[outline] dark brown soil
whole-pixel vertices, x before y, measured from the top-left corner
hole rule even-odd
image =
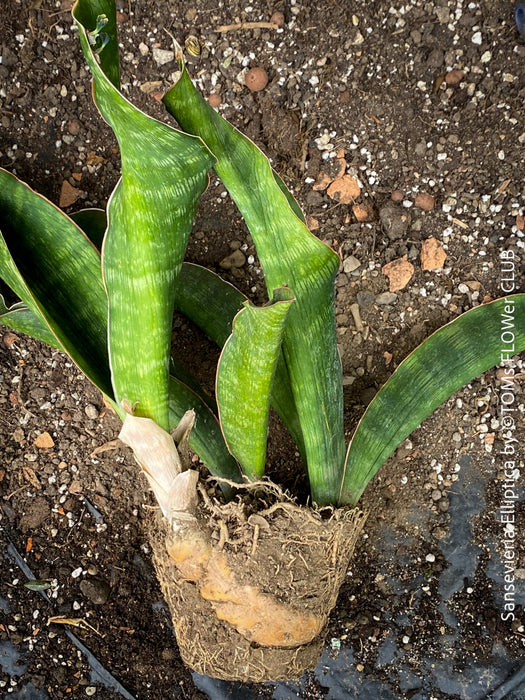
[[[337,282],[338,334],[343,365],[348,436],[371,398],[401,360],[435,329],[483,300],[500,296],[500,251],[512,249],[517,259],[515,291],[522,291],[525,137],[523,122],[525,47],[512,22],[513,3],[501,0],[475,2],[288,1],[252,2],[122,0],[119,4],[124,91],[135,103],[157,118],[169,121],[156,97],[169,85],[174,63],[156,65],[153,48],[172,49],[167,29],[181,40],[193,33],[203,41],[203,53],[189,68],[205,95],[220,94],[220,112],[260,145],[300,202],[317,234],[341,254],[342,266]],[[168,611],[156,580],[143,524],[153,502],[145,503],[136,467],[123,448],[96,449],[117,437],[119,424],[71,362],[53,350],[3,329],[0,357],[0,532],[4,551],[0,564],[0,695],[35,697],[120,697],[93,670],[52,615],[82,620],[91,626],[69,628],[134,698],[204,698],[178,654]],[[523,585],[525,564],[522,536],[516,544],[516,606],[513,619],[504,617],[501,523],[497,520],[503,469],[498,377],[494,369],[455,395],[404,443],[365,492],[362,506],[371,513],[330,623],[327,652],[317,672],[290,689],[254,686],[249,697],[356,697],[352,685],[335,685],[338,671],[377,698],[379,682],[396,698],[481,698],[505,679],[492,672],[502,658],[510,675],[524,657]],[[70,15],[70,0],[3,0],[0,7],[0,164],[58,204],[64,180],[78,190],[79,200],[65,211],[105,205],[120,172],[116,141],[91,104],[89,80]],[[257,302],[265,301],[264,287],[251,239],[221,184],[212,181],[196,220],[187,258],[217,270]],[[359,223],[351,205],[341,204],[315,185],[321,172],[332,176],[338,148],[344,150],[346,174],[358,177],[363,188],[358,203],[368,208],[368,221]],[[182,356],[211,390],[217,351],[179,317],[175,322]],[[274,420],[269,445],[269,473],[284,486],[302,486],[298,456],[280,425]],[[415,272],[405,287],[392,295],[383,266],[406,255]],[[448,255],[443,270],[423,270],[420,257],[425,239],[435,237]],[[220,32],[221,25],[267,20],[277,8],[285,12],[284,30],[239,28]],[[266,90],[253,94],[242,84],[244,68],[262,65],[270,78]],[[26,579],[14,551],[28,563],[33,578],[51,582],[49,602],[24,586]],[[240,247],[246,263],[225,273],[218,263]],[[523,417],[522,363],[518,360],[517,412]],[[516,530],[523,533],[523,485],[516,506]],[[418,193],[432,194],[435,203],[428,211],[415,205]],[[462,674],[479,680],[463,687],[456,679]],[[50,447],[38,447],[40,434],[49,433]],[[523,444],[522,417],[514,436]]]

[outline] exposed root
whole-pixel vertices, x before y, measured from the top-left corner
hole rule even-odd
[[[323,518],[323,513],[298,506],[276,486],[265,483],[236,486],[238,497],[227,504],[221,504],[215,494],[199,485],[201,499],[195,519],[169,528],[166,521],[156,523],[151,534],[156,568],[163,591],[170,606],[182,657],[191,668],[214,677],[257,682],[298,677],[307,669],[315,667],[322,649],[324,629],[346,571],[355,543],[364,523],[364,515],[358,511],[332,510],[330,516]]]

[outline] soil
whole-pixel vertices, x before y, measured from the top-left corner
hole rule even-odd
[[[501,388],[496,368],[474,381],[440,408],[396,451],[365,492],[361,505],[370,515],[330,622],[327,648],[319,667],[295,685],[224,686],[190,673],[180,660],[169,615],[153,570],[144,524],[153,504],[137,485],[137,470],[125,449],[113,446],[119,423],[68,359],[49,348],[5,329],[0,347],[0,535],[3,545],[0,603],[0,693],[7,697],[276,698],[482,698],[500,686],[499,697],[525,698],[518,677],[525,653],[525,554],[522,537],[516,539],[514,616],[505,615],[501,522],[497,518],[503,480]],[[525,45],[515,29],[512,1],[412,0],[335,2],[194,0],[190,2],[123,0],[118,3],[124,92],[143,110],[169,122],[159,99],[176,67],[155,49],[173,50],[170,32],[182,42],[192,33],[203,43],[200,57],[190,58],[190,71],[205,95],[220,100],[219,111],[263,148],[304,209],[312,229],[341,255],[342,265],[337,280],[337,322],[344,377],[348,436],[371,398],[401,360],[434,330],[484,300],[501,296],[501,252],[515,255],[514,291],[523,291]],[[119,156],[114,138],[92,105],[90,83],[70,14],[70,0],[3,0],[0,9],[0,165],[30,184],[70,213],[86,206],[104,206],[119,176]],[[212,179],[196,220],[187,258],[221,272],[259,303],[266,297],[250,236],[221,184]],[[191,368],[211,388],[217,351],[181,318],[175,318],[178,347]],[[269,472],[283,486],[301,485],[298,455],[275,419],[270,433]],[[362,190],[356,202],[345,203],[329,184],[342,173]],[[412,267],[396,292],[382,268],[405,257]],[[246,70],[264,67],[270,82],[255,93],[243,85]],[[516,483],[515,531],[523,532],[524,486]],[[284,12],[283,28],[248,28],[242,22],[267,22],[277,10]],[[522,363],[517,359],[516,415],[523,416]],[[244,263],[227,271],[218,263],[240,248]],[[447,259],[425,264],[428,238]],[[48,597],[23,585],[30,579],[49,581]],[[68,625],[47,623],[52,616],[85,621]],[[514,437],[523,445],[523,422],[517,422]],[[67,207],[63,183],[77,201]],[[201,347],[205,361],[196,360],[195,344]],[[86,646],[102,666],[86,656]]]

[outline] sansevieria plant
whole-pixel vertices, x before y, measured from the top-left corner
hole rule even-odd
[[[525,295],[519,294],[472,309],[432,335],[401,364],[371,402],[346,449],[344,440],[342,376],[336,341],[334,283],[339,264],[338,255],[308,231],[301,210],[262,152],[211,108],[192,84],[179,52],[180,77],[163,99],[180,128],[169,127],[138,110],[120,93],[116,14],[113,0],[78,0],[73,11],[85,57],[91,71],[96,105],[117,136],[123,172],[105,210],[85,210],[69,216],[6,171],[0,171],[0,276],[21,301],[8,308],[0,297],[0,322],[66,352],[111,404],[123,421],[121,440],[131,447],[157,498],[163,518],[150,526],[159,577],[171,606],[183,658],[197,670],[220,677],[259,680],[293,677],[316,663],[325,625],[363,520],[355,507],[366,485],[393,451],[427,416],[458,389],[500,361],[501,314],[513,309],[516,353],[525,349]],[[210,270],[183,262],[194,216],[212,168],[223,181],[251,232],[265,278],[269,303],[259,308]],[[275,408],[297,444],[309,477],[313,508],[299,507],[264,478],[270,405]],[[209,397],[170,352],[173,310],[181,311],[223,349],[217,366],[215,398]],[[188,443],[223,490],[213,492],[187,460]]]

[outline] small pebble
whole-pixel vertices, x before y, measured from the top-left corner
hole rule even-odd
[[[385,292],[380,294],[375,298],[375,302],[379,305],[390,305],[394,303],[398,300],[398,295],[392,292]]]
[[[98,419],[99,415],[99,411],[97,407],[90,403],[86,405],[84,410],[86,415],[89,419],[94,420]]]
[[[262,68],[258,67],[254,67],[247,72],[245,78],[245,84],[250,90],[254,92],[263,90],[267,86],[268,82],[268,77],[266,71]]]
[[[464,76],[464,71],[458,69],[454,69],[446,74],[445,78],[445,82],[450,85],[455,85],[461,82]]]
[[[221,98],[219,94],[215,93],[213,93],[208,97],[208,101],[210,105],[214,108],[218,108],[220,106],[221,102]]]
[[[352,255],[344,260],[343,265],[344,272],[348,274],[359,268],[361,266],[361,262],[356,258]]]
[[[270,19],[270,22],[280,28],[285,24],[285,17],[283,12],[279,11],[275,11],[272,15]]]
[[[403,201],[404,197],[404,193],[400,190],[394,190],[391,194],[391,200],[398,203]]]
[[[425,211],[430,211],[434,209],[435,203],[435,198],[433,195],[426,193],[419,193],[416,197],[414,202],[415,206]]]
[[[174,52],[170,50],[165,50],[154,46],[153,51],[153,58],[155,62],[159,67],[166,64],[171,62],[174,60],[175,56]]]
[[[226,270],[229,270],[233,268],[239,268],[243,266],[246,262],[246,258],[244,254],[241,250],[234,250],[231,254],[227,256],[219,263],[220,267]]]
[[[472,37],[472,43],[476,45],[481,45],[482,41],[482,35],[480,31],[478,31],[474,33]]]

